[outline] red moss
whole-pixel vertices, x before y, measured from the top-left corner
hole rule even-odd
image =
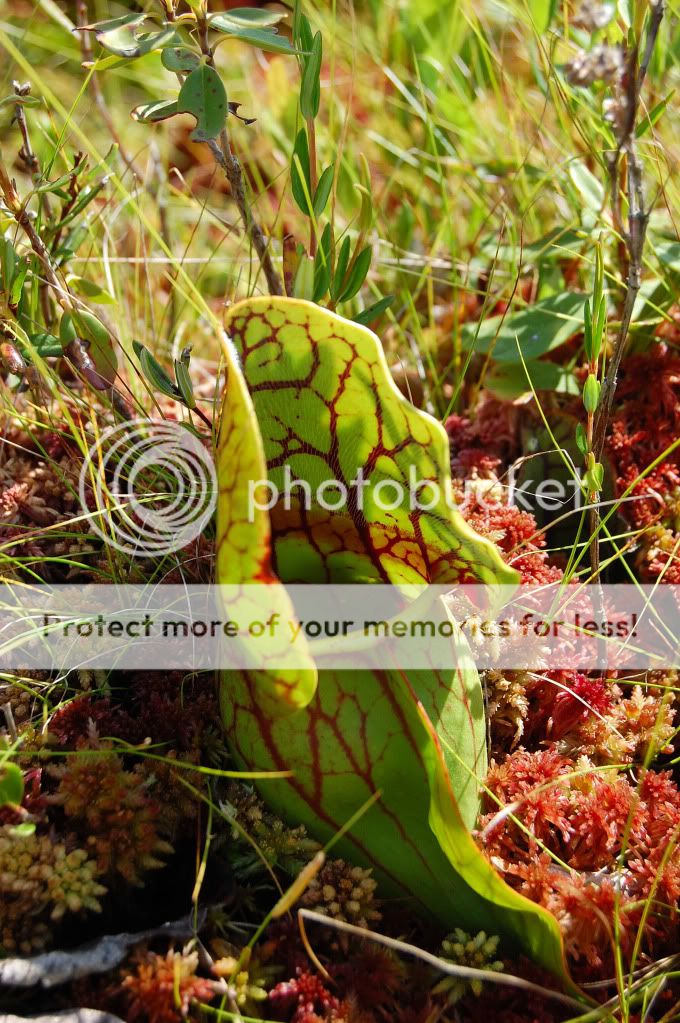
[[[579,672],[556,671],[548,673],[531,686],[529,694],[532,702],[525,726],[525,734],[543,738],[558,739],[576,730],[594,716],[607,714],[611,707],[611,688],[600,679],[592,679]]]
[[[294,978],[276,985],[269,995],[268,1008],[280,1019],[292,1023],[340,1023],[346,1019],[346,1009],[338,998],[330,992],[318,976],[306,970],[298,969]]]
[[[387,1013],[390,1019],[395,1006],[406,998],[407,972],[403,963],[395,954],[386,949],[364,943],[346,962],[330,966],[333,978],[352,1001],[364,1011],[382,1014]]]
[[[119,707],[114,707],[108,698],[96,700],[89,696],[81,696],[58,708],[52,716],[49,723],[49,732],[58,745],[64,747],[74,747],[84,740],[94,727],[99,735],[106,737],[117,737],[129,739],[135,728],[134,721]]]
[[[619,938],[624,957],[631,951],[646,901],[654,900],[645,924],[643,952],[659,955],[672,944],[680,892],[680,793],[669,772],[644,772],[637,785],[615,772],[588,772],[588,762],[576,764],[552,750],[531,753],[521,750],[491,767],[487,781],[490,789],[522,824],[522,828],[507,814],[499,816],[496,804],[489,801],[483,821],[485,850],[510,883],[555,914],[560,920],[569,954],[575,962],[583,961],[593,969],[612,964],[608,940],[618,916]]]
[[[617,491],[620,496],[676,439],[680,430],[680,356],[664,344],[657,344],[645,354],[633,356],[625,361],[620,372],[616,398],[616,409],[612,417],[607,449],[615,470]],[[673,501],[673,493],[680,485],[680,451],[676,450],[633,487],[631,496],[637,499],[625,502],[621,509],[623,515],[637,528],[660,521],[665,525],[671,525],[672,511],[666,506]]]
[[[502,1023],[556,1023],[567,1014],[556,1009],[555,1004],[530,991],[497,984],[486,984],[483,989],[481,995],[469,997],[457,1005],[458,1016],[463,1023],[490,1023],[490,1021],[502,1021]],[[523,958],[519,963],[511,963],[507,970],[536,984],[549,988],[554,988],[554,977]]]
[[[219,708],[215,691],[211,678],[206,675],[188,676],[181,671],[164,673],[158,672],[143,672],[133,673],[131,680],[132,697],[135,710],[135,730],[138,742],[150,737],[153,743],[166,743],[180,749],[187,750],[200,746],[204,733],[220,719]]]
[[[153,952],[145,951],[138,952],[133,961],[135,968],[123,977],[121,987],[123,998],[126,1004],[126,1020],[130,1023],[180,1023],[186,1017],[193,1002],[210,1002],[215,996],[215,989],[210,981],[197,976],[195,971],[198,964],[198,956],[194,953],[189,954],[176,952],[171,949],[164,956]]]
[[[467,522],[481,535],[488,538],[498,546],[506,562],[519,572],[522,583],[540,585],[559,581],[564,573],[558,568],[550,564],[545,550],[545,537],[538,528],[534,516],[515,507],[491,500],[480,500],[472,493],[466,499],[460,509]]]
[[[48,799],[53,804],[62,808],[72,827],[82,830],[86,849],[96,860],[99,869],[103,874],[118,873],[130,883],[139,885],[144,871],[165,866],[158,856],[172,853],[172,847],[160,837],[158,825],[159,805],[148,796],[149,782],[140,769],[125,771],[121,758],[105,748],[83,749],[68,755],[63,763],[49,768],[58,781],[57,791]]]
[[[486,393],[475,410],[473,419],[455,414],[449,416],[445,423],[450,443],[452,473],[454,477],[468,478],[475,474],[486,476],[500,467],[505,469],[520,452],[519,435],[520,410],[511,403],[500,401]]]

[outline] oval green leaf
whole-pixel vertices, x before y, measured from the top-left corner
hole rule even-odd
[[[224,127],[228,110],[227,95],[220,77],[213,67],[203,64],[189,74],[182,85],[177,102],[178,113],[188,113],[196,118],[196,127],[191,134],[191,139],[195,141],[208,141],[217,137]]]

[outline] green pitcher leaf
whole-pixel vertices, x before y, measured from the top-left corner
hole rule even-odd
[[[516,583],[516,574],[504,564],[495,546],[477,536],[451,507],[448,441],[441,425],[409,404],[393,384],[381,344],[369,330],[307,302],[284,298],[255,298],[232,307],[225,326],[237,349],[262,436],[269,480],[283,494],[287,475],[309,484],[309,498],[293,491],[272,506],[270,531],[264,514],[240,535],[232,558],[224,555],[234,514],[234,475],[243,482],[261,466],[233,466],[244,443],[226,393],[219,449],[218,582],[271,580],[274,571],[282,583]],[[292,779],[268,785],[263,794],[282,816],[305,824],[318,838],[329,839],[376,792],[381,796],[342,840],[342,854],[375,867],[386,889],[411,900],[439,918],[445,926],[491,927],[566,980],[559,929],[554,917],[505,885],[469,835],[478,813],[479,788],[486,771],[484,704],[478,675],[466,642],[457,636],[449,671],[399,669],[336,671],[318,646],[318,686],[308,685],[294,708],[290,686],[285,692],[285,706],[276,707],[277,671],[267,672],[227,672],[222,681],[222,705],[225,724],[237,762],[252,769],[292,770]],[[321,484],[330,479],[349,490],[359,470],[365,482],[363,506],[350,499],[332,513],[316,499]],[[440,498],[429,511],[414,511],[407,498],[413,470],[419,480],[438,484]],[[406,498],[386,515],[374,497],[381,482],[399,484]]]
[[[272,511],[274,570],[286,582],[460,582],[462,573],[492,583],[514,583],[517,575],[503,563],[496,548],[476,535],[451,507],[448,442],[441,424],[413,407],[397,390],[378,340],[370,330],[303,301],[261,298],[238,304],[230,310],[227,328],[241,356],[244,375],[252,395],[273,483],[282,491],[286,481],[284,461],[293,477],[309,481],[313,499],[325,481],[336,480],[349,491],[361,469],[364,495],[363,516],[350,515],[351,500],[343,517],[344,545],[337,546],[338,515],[331,523],[328,511],[313,500],[302,523],[296,494],[288,511],[281,502]],[[411,510],[407,505],[393,509],[387,519],[380,505],[380,496],[394,480],[407,497],[414,470],[419,480],[439,484],[439,503],[426,515]]]
[[[260,498],[267,474],[265,457],[252,403],[234,351],[229,342],[223,347],[226,358],[225,380],[217,457],[217,472],[220,490],[218,506],[218,538],[216,554],[216,578],[219,584],[266,583],[269,607],[294,620],[292,606],[284,587],[280,585],[271,568],[271,535],[269,518]],[[310,659],[307,668],[278,672],[275,676],[262,672],[250,672],[250,681],[257,695],[258,705],[276,716],[309,703],[316,688],[316,672]],[[279,654],[279,665],[285,657],[285,652],[274,651]]]
[[[228,109],[226,92],[220,77],[213,67],[203,64],[190,73],[183,83],[178,97],[177,106],[178,113],[188,113],[195,117],[197,122],[196,127],[191,134],[191,139],[195,141],[208,141],[217,137],[223,129]]]

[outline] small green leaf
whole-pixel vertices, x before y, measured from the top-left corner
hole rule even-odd
[[[23,775],[21,769],[14,763],[10,761],[4,761],[0,766],[0,806],[4,806],[9,804],[17,806],[21,804],[23,797],[24,790]]]
[[[178,97],[177,108],[179,113],[188,113],[196,118],[197,124],[191,135],[192,141],[206,141],[216,138],[224,127],[228,109],[227,95],[220,77],[214,68],[204,64],[189,74],[182,86]]]
[[[586,380],[583,391],[583,403],[585,408],[588,413],[594,413],[598,407],[600,395],[601,386],[598,380],[593,374],[589,374]]]
[[[18,838],[27,838],[32,836],[35,832],[36,828],[35,823],[27,821],[14,826],[10,827],[9,831],[12,836]]]
[[[138,13],[130,14],[116,18],[90,24],[82,27],[81,31],[90,31],[95,33],[95,35],[109,33],[118,29],[127,27],[131,27],[135,28],[141,26],[146,19],[146,13]]]
[[[173,28],[169,27],[158,32],[154,32],[142,35],[137,38],[137,43],[136,52],[133,56],[137,57],[145,55],[156,50],[161,49],[179,40],[179,36]]]
[[[361,200],[361,204],[358,222],[359,231],[364,232],[369,230],[373,222],[374,214],[372,195],[370,191],[360,184],[355,184],[354,187],[360,194]]]
[[[185,47],[170,47],[163,48],[161,55],[161,61],[164,67],[168,70],[175,73],[187,73],[193,71],[200,63],[200,56],[193,51]]]
[[[364,282],[369,269],[372,255],[371,247],[367,245],[357,257],[349,273],[345,287],[338,301],[341,302],[347,301],[354,297],[359,291]]]
[[[29,339],[41,358],[57,357],[63,354],[62,342],[52,334],[45,332],[39,332],[34,334],[29,335]]]
[[[322,38],[321,33],[317,32],[313,40],[311,52],[305,59],[300,94],[300,108],[303,117],[308,120],[314,119],[318,114],[320,103],[320,74],[322,58]]]
[[[279,36],[275,30],[255,27],[251,28],[242,27],[222,14],[215,16],[211,21],[211,28],[216,29],[228,37],[236,38],[245,43],[258,47],[264,51],[276,54],[295,55],[299,52],[291,44],[285,36]]]
[[[71,170],[54,180],[46,182],[35,189],[36,194],[41,194],[48,193],[59,190],[64,186],[70,185],[74,175]],[[82,169],[85,169],[86,164],[82,163]],[[79,176],[80,172],[75,174],[76,179]],[[59,193],[63,195],[67,193]]]
[[[78,338],[78,334],[73,316],[70,312],[65,312],[62,316],[59,328],[59,339],[63,347],[65,348]]]
[[[314,263],[314,282],[313,301],[317,303],[323,298],[328,290],[331,278],[331,257],[332,235],[331,225],[329,223],[324,229]]]
[[[593,492],[601,492],[604,481],[604,468],[602,463],[593,463],[588,469],[584,476],[584,482],[588,491]]]
[[[584,348],[587,359],[591,362],[593,361],[593,337],[592,318],[590,302],[587,300],[584,304]]]
[[[575,161],[570,164],[568,173],[575,187],[584,201],[587,208],[595,212],[599,212],[603,206],[605,198],[605,190],[603,185],[581,161]]]
[[[293,296],[297,299],[302,299],[311,301],[314,291],[315,265],[313,260],[303,253],[298,264],[293,287]]]
[[[575,438],[577,447],[580,453],[585,457],[586,457],[589,451],[589,446],[587,436],[585,429],[581,423],[577,423]]]
[[[337,302],[342,291],[349,263],[351,242],[349,235],[346,235],[341,245],[339,254],[337,259],[335,271],[331,287],[331,297],[334,302]]]
[[[28,263],[22,260],[15,272],[14,279],[11,287],[9,291],[9,301],[10,305],[15,307],[19,304],[24,284],[28,275]]]
[[[326,207],[332,188],[334,177],[334,164],[332,164],[324,170],[319,179],[313,201],[313,208],[315,216],[319,218]]]
[[[110,383],[114,381],[117,370],[117,357],[111,336],[108,330],[95,315],[87,310],[79,309],[74,313],[73,318],[78,337],[89,342],[88,352],[99,374]]]
[[[301,128],[296,138],[291,167],[291,185],[293,196],[297,205],[304,214],[309,216],[310,210],[311,187],[310,162],[306,130]]]
[[[170,118],[178,113],[178,102],[174,100],[172,101],[156,101],[138,106],[132,110],[131,115],[134,120],[141,123],[156,123]]]
[[[300,14],[297,33],[296,43],[303,52],[311,53],[313,42],[313,34],[310,22],[306,15]]]
[[[3,290],[9,294],[15,274],[15,269],[17,262],[17,256],[16,251],[10,239],[6,238],[0,238],[0,264],[2,271],[2,280]]]
[[[93,281],[74,275],[68,275],[67,282],[74,292],[88,298],[96,304],[115,304],[115,298]]]
[[[657,122],[663,113],[676,90],[673,89],[658,103],[651,110],[643,119],[636,129],[636,137],[639,138],[645,135]]]
[[[166,26],[160,30],[138,35],[138,30],[145,21],[145,15],[130,15],[120,19],[95,26],[95,35],[98,42],[111,53],[118,57],[123,57],[129,59],[136,58],[170,43],[176,36],[175,30],[170,26]]]
[[[223,24],[229,22],[240,28],[258,27],[262,28],[274,26],[286,17],[287,13],[264,9],[243,7],[210,16],[210,27],[219,27],[214,24],[216,20]]]
[[[176,398],[178,393],[173,381],[147,348],[138,341],[132,341],[133,348],[139,360],[141,370],[143,374],[156,390],[169,397]]]
[[[0,101],[0,108],[7,106],[17,106],[35,107],[40,105],[41,100],[37,97],[29,95],[22,96],[14,94],[1,98]]]
[[[193,391],[193,386],[188,367],[185,362],[180,359],[174,361],[177,390],[187,408],[192,409],[196,408],[196,402]]]
[[[370,324],[375,320],[393,304],[395,296],[390,295],[382,298],[375,303],[363,310],[354,317],[354,321],[359,324],[364,325]]]
[[[108,178],[104,177],[93,186],[87,186],[82,189],[77,200],[72,207],[70,213],[61,221],[60,226],[62,228],[74,221],[78,216],[96,197],[106,186],[108,182]],[[87,234],[87,228],[84,228],[84,238]],[[79,247],[76,244],[75,248]]]

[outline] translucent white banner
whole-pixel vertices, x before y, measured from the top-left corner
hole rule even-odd
[[[452,668],[468,653],[479,668],[532,669],[637,670],[680,667],[680,586],[552,586],[520,588],[356,585],[238,586],[31,586],[7,584],[0,588],[0,668],[5,670],[89,668],[112,669],[226,669],[263,668],[274,671],[306,666],[310,654],[321,669]]]

